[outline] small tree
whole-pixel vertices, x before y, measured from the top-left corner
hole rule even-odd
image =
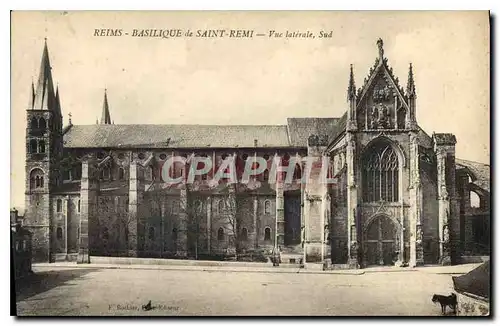
[[[237,260],[242,250],[241,244],[241,240],[240,227],[241,223],[239,215],[239,206],[238,202],[234,188],[227,188],[228,190],[224,199],[224,214],[219,213],[218,219],[214,219],[226,232],[228,236],[228,246],[230,249],[234,248],[234,258]],[[233,253],[232,250],[230,250],[230,253]]]
[[[189,245],[194,244],[194,251],[195,259],[198,259],[199,253],[201,247],[202,239],[201,235],[206,231],[204,224],[203,214],[204,210],[203,205],[203,201],[199,199],[195,199],[189,201],[185,208],[182,208],[187,218],[187,231],[188,241],[190,241]]]

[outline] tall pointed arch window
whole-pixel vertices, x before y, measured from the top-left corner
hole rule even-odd
[[[397,155],[390,144],[386,142],[379,142],[368,148],[363,157],[363,200],[366,202],[374,202],[379,201],[396,202],[399,198],[399,164]]]
[[[33,139],[31,139],[29,143],[29,152],[33,154],[38,152],[38,147],[37,140]]]
[[[41,129],[46,129],[46,121],[43,117],[39,119],[38,123],[38,127]]]

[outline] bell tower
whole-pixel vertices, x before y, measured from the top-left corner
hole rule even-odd
[[[52,190],[56,188],[62,181],[58,167],[62,154],[62,117],[58,90],[54,90],[47,44],[45,39],[39,75],[36,87],[32,81],[26,114],[27,119],[26,138],[26,160],[25,205],[26,209],[25,224],[33,233],[33,261],[43,261],[47,262],[51,260],[50,250],[51,236],[52,232],[51,227],[52,205],[50,195]]]

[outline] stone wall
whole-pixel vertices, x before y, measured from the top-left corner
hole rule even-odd
[[[439,257],[439,205],[437,197],[437,188],[436,184],[427,173],[421,173],[422,193],[423,197],[422,210],[423,235],[424,262],[427,264],[434,264],[438,263]]]
[[[489,302],[481,298],[472,295],[461,293],[457,293],[457,300],[458,304],[457,309],[457,316],[489,316],[490,312]]]

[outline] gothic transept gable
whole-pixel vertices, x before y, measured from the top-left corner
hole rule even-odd
[[[362,88],[358,91],[357,100],[357,107],[358,127],[365,130],[384,129],[405,129],[406,113],[409,109],[403,90],[399,85],[399,80],[392,73],[392,68],[388,68],[387,63],[387,59],[383,58],[381,62],[378,58],[376,69],[371,69],[368,79],[365,79],[365,83]]]

